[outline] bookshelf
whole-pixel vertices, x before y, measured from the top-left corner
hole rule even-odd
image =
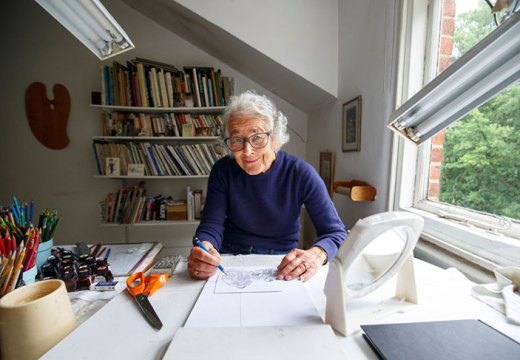
[[[207,186],[207,181],[212,165],[225,154],[220,139],[223,128],[222,115],[234,86],[233,80],[210,67],[185,67],[181,69],[169,64],[141,58],[137,58],[122,64],[116,61],[101,66],[101,93],[93,93],[93,103],[89,106],[101,112],[101,135],[91,137],[97,172],[95,178],[121,181],[121,186],[117,192],[108,194],[100,203],[102,226],[124,226],[127,238],[128,227],[175,225],[196,225],[199,221],[194,216],[200,212],[203,197],[200,184]],[[183,194],[184,198],[161,197],[159,201],[144,188],[144,182],[150,180],[156,185],[160,181],[169,181],[167,190]],[[179,205],[179,200],[187,202],[187,219],[182,219],[183,204]],[[198,187],[186,186],[186,181],[194,180]],[[168,207],[167,218],[176,220],[164,220],[165,207]],[[155,210],[151,218],[148,213],[150,206]],[[126,184],[133,181],[133,185]]]
[[[146,111],[133,112],[129,111],[120,112],[117,107],[113,107],[112,111],[104,114],[102,118],[102,136],[92,136],[98,176],[117,177],[182,177],[189,176],[193,177],[209,175],[212,164],[222,156],[222,146],[219,142],[223,124],[220,116],[222,109],[204,109],[203,116],[193,109],[191,113],[177,112],[171,112],[165,109],[159,112],[154,109],[154,115],[150,116]],[[143,169],[135,171],[140,167],[130,165],[140,165]]]
[[[105,112],[110,113],[117,111],[122,112],[135,112],[158,113],[193,113],[197,114],[214,113],[223,113],[225,109],[225,106],[207,107],[178,107],[166,108],[130,106],[101,105],[91,104],[90,107],[99,109]]]
[[[117,227],[121,226],[138,227],[151,227],[160,226],[183,225],[198,225],[199,221],[178,220],[172,221],[158,221],[154,220],[156,221],[150,221],[133,224],[122,224],[106,223],[102,223],[101,226],[106,227]]]
[[[208,179],[212,164],[224,154],[216,147],[220,146],[221,120],[219,116],[223,113],[224,107],[188,108],[153,108],[90,105],[102,111],[102,135],[92,136],[92,142],[98,173],[93,177],[101,179],[112,179],[122,181],[121,189],[127,188],[124,193],[120,190],[111,197],[107,197],[101,208],[102,216],[102,226],[122,226],[129,227],[176,225],[196,225],[199,221],[190,217],[185,220],[153,220],[146,217],[147,205],[150,199],[142,186],[127,186],[127,181],[167,180]],[[131,136],[119,135],[123,129],[114,120],[126,121],[133,114],[133,121],[137,122],[137,118],[150,113],[160,117],[174,121],[184,114],[191,114],[190,119],[195,119],[200,114],[215,116],[209,126],[209,135],[184,136],[187,128],[178,123],[176,131],[170,130],[177,135],[158,135],[154,124],[149,123],[150,135],[135,135],[139,130],[133,129]],[[108,159],[118,158],[117,166],[114,173],[109,173]],[[132,165],[139,165],[143,173],[129,173]],[[194,126],[187,129],[194,131]]]

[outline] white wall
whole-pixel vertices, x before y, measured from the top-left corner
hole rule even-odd
[[[326,65],[327,57],[337,51],[338,77],[338,100],[321,108],[309,115],[306,159],[318,169],[319,151],[334,151],[336,155],[335,181],[356,179],[365,180],[377,188],[378,194],[376,201],[355,203],[340,195],[335,195],[334,200],[339,213],[347,227],[351,228],[358,219],[387,210],[392,134],[386,127],[393,105],[393,94],[396,41],[394,37],[396,23],[398,19],[398,0],[381,1],[373,0],[361,1],[345,0],[321,2],[307,1],[264,1],[260,2],[223,0],[218,1],[200,0],[195,2],[187,0],[176,0],[182,4],[283,64],[316,83],[330,75],[325,70],[318,74],[312,72],[327,69],[316,62],[322,61]],[[361,152],[343,152],[341,148],[341,116],[343,103],[359,95],[363,97]],[[322,49],[315,43],[319,38],[331,40],[337,31],[337,45],[327,41]],[[306,226],[306,242],[313,241],[313,227]],[[316,13],[314,20],[305,24],[309,10]],[[306,67],[314,61],[314,66]],[[331,50],[335,45],[338,50]]]
[[[182,5],[232,34],[249,45],[333,95],[337,95],[338,85],[338,0],[300,0],[296,2],[292,0],[243,0],[239,1],[229,0],[175,0]]]
[[[124,229],[120,227],[99,227],[98,203],[109,191],[115,191],[122,185],[118,180],[94,179],[95,166],[91,145],[91,136],[100,135],[99,111],[90,108],[90,91],[100,91],[99,72],[100,61],[94,55],[32,0],[6,2],[1,15],[0,27],[4,42],[4,50],[0,62],[0,78],[2,82],[0,98],[0,153],[2,157],[0,171],[0,204],[7,205],[15,195],[21,201],[35,200],[38,213],[45,208],[56,208],[63,217],[56,234],[55,242],[59,244],[82,242],[124,242]],[[288,116],[292,132],[292,141],[285,147],[288,151],[305,158],[305,144],[296,133],[307,139],[307,115],[240,74],[141,15],[119,1],[104,2],[129,35],[137,48],[114,59],[121,62],[138,56],[174,64],[179,67],[190,65],[212,66],[222,69],[223,74],[235,77],[237,93],[247,89],[254,89],[271,97]],[[69,146],[61,150],[51,150],[40,144],[32,134],[25,115],[24,102],[25,90],[32,82],[42,82],[47,86],[49,98],[53,97],[50,90],[55,83],[66,85],[71,97],[71,111],[68,124]],[[158,240],[169,246],[189,246],[195,226],[163,226],[156,228],[133,228],[130,232],[130,241]],[[156,180],[146,182],[151,196],[160,193],[181,197],[185,186],[205,187],[205,181],[187,181]]]
[[[396,20],[394,12],[394,1],[365,0],[365,1],[339,0],[339,80],[338,101],[309,116],[309,142],[307,146],[307,160],[318,167],[320,151],[334,151],[336,155],[335,181],[348,181],[354,179],[364,180],[376,187],[378,192],[376,202],[352,202],[344,196],[335,194],[334,201],[340,215],[349,229],[359,219],[380,212],[386,211],[387,205],[391,142],[391,131],[385,128],[393,105],[392,83],[392,73],[393,25]],[[362,97],[363,102],[361,152],[341,152],[341,125],[342,104],[359,95]]]

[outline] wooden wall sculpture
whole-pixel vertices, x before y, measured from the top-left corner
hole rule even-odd
[[[36,82],[29,85],[25,94],[25,107],[28,120],[33,135],[37,138],[40,143],[49,148],[58,150],[66,147],[70,141],[67,135],[67,124],[70,111],[70,95],[64,85],[59,84],[53,85],[53,90],[54,100],[47,99],[46,86],[42,83]]]

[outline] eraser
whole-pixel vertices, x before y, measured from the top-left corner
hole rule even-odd
[[[90,290],[101,291],[112,291],[116,290],[116,287],[119,281],[115,281],[105,282],[99,281],[101,282],[94,283],[90,286]]]

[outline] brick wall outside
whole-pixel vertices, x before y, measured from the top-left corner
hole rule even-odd
[[[452,63],[453,39],[455,24],[456,4],[456,0],[444,0],[442,6],[441,32],[439,42],[439,57],[437,65],[439,74],[443,71]],[[440,190],[441,165],[443,157],[443,148],[445,136],[445,130],[443,130],[433,137],[432,143],[430,167],[429,172],[428,199],[435,201],[439,200]]]

